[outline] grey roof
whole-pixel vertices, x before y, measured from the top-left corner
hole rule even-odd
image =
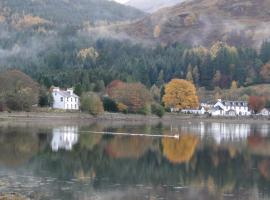
[[[74,94],[72,95],[67,91],[59,90],[61,91],[57,91],[57,93],[64,97],[74,97],[79,98],[76,94],[72,93]]]
[[[248,103],[245,101],[222,101],[222,104],[226,106],[248,106]]]

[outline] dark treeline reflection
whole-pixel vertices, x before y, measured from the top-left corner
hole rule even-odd
[[[79,184],[89,184],[89,188],[99,191],[107,191],[113,185],[127,189],[140,185],[158,188],[170,187],[172,191],[178,187],[198,188],[217,198],[229,194],[239,195],[243,192],[257,190],[259,195],[270,196],[270,191],[264,188],[270,188],[270,138],[267,133],[269,126],[250,125],[242,131],[251,131],[246,134],[240,134],[238,138],[228,137],[219,138],[220,132],[210,133],[205,133],[197,126],[205,126],[208,131],[214,124],[192,124],[188,126],[194,132],[187,132],[186,125],[179,125],[177,130],[161,125],[130,125],[120,126],[94,124],[87,126],[61,126],[53,128],[13,127],[7,126],[0,128],[0,170],[10,168],[17,172],[26,171],[36,177],[50,177],[60,181],[67,181],[72,180]],[[179,139],[168,138],[119,136],[96,134],[80,134],[80,130],[106,131],[140,133],[161,133],[165,135],[169,135],[177,131],[181,134]],[[227,129],[238,131],[236,123],[234,128]],[[171,199],[179,199],[172,196]],[[231,132],[222,134],[233,134]],[[162,190],[158,189],[157,194]],[[73,191],[74,187],[68,192]]]

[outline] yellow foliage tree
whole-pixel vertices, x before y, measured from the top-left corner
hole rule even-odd
[[[87,59],[88,58],[92,59],[94,62],[99,56],[99,55],[95,48],[91,47],[89,48],[83,49],[82,48],[79,52],[77,56],[79,56],[77,57],[83,61]]]
[[[190,161],[195,151],[196,147],[198,143],[198,139],[196,136],[187,134],[185,135],[180,136],[179,140],[168,138],[164,138],[162,139],[163,149],[163,153],[166,158],[173,163],[182,163]]]
[[[172,79],[165,87],[165,94],[163,97],[163,101],[165,105],[165,107],[170,108],[184,109],[189,108],[196,108],[199,106],[199,102],[198,97],[196,93],[196,89],[193,83],[190,82],[185,80],[179,79]]]
[[[234,90],[238,88],[238,84],[237,81],[233,80],[231,84],[231,90]]]

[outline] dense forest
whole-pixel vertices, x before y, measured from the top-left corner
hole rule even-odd
[[[270,43],[266,41],[263,43],[259,52],[251,48],[239,48],[227,45],[226,43],[218,42],[214,43],[210,49],[205,48],[200,46],[192,48],[179,44],[175,44],[165,47],[159,46],[152,48],[145,47],[128,41],[124,41],[104,39],[92,40],[88,37],[76,37],[72,35],[77,33],[69,33],[63,32],[61,36],[56,39],[54,43],[48,44],[49,46],[39,52],[35,53],[30,57],[10,57],[9,62],[4,66],[20,68],[40,83],[48,87],[55,85],[63,87],[68,87],[77,85],[81,85],[85,91],[92,90],[98,91],[112,81],[117,79],[129,82],[140,82],[150,87],[154,84],[160,86],[174,78],[192,79],[197,86],[212,89],[216,87],[225,88],[229,88],[233,80],[237,81],[238,86],[246,86],[261,83],[269,83],[270,79],[269,73],[270,47]]]

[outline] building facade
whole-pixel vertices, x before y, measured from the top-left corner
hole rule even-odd
[[[211,110],[211,115],[214,116],[247,116],[251,115],[251,113],[248,107],[248,103],[244,101],[224,101],[220,99],[218,101]]]
[[[62,90],[58,87],[53,87],[52,92],[52,96],[54,101],[53,104],[53,109],[73,110],[79,110],[80,104],[80,98],[75,94],[74,93],[73,88],[70,88],[66,90]]]

